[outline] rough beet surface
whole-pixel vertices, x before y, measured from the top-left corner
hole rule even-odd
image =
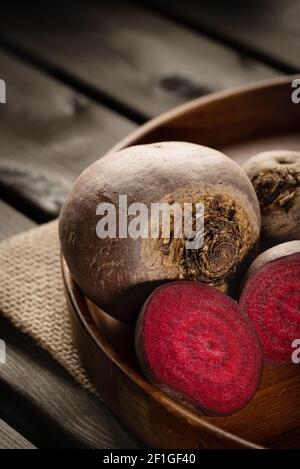
[[[265,362],[279,364],[292,364],[291,357],[293,350],[292,341],[300,338],[300,241],[293,241],[276,246],[259,255],[250,268],[240,301],[242,309],[252,321],[256,329],[263,347]]]
[[[230,298],[215,288],[198,282],[180,281],[166,284],[155,290],[144,305],[139,317],[136,330],[136,349],[143,371],[151,382],[174,398],[207,414],[218,415],[229,415],[239,410],[247,404],[258,388],[261,376],[262,362],[262,353],[260,344],[252,324],[241,312],[239,306]]]
[[[245,163],[244,168],[253,185],[260,203],[262,218],[262,232],[265,244],[270,246],[300,238],[300,152],[284,150],[274,150],[264,152],[253,156]]]
[[[73,278],[87,297],[105,311],[121,321],[134,323],[141,307],[151,292],[162,283],[181,279],[200,281],[217,287],[222,291],[234,294],[238,278],[251,262],[255,255],[260,232],[260,208],[255,191],[243,170],[232,160],[216,150],[185,142],[160,142],[147,145],[134,146],[101,158],[81,174],[66,201],[60,217],[60,237],[63,254]],[[113,204],[119,214],[119,196],[127,195],[128,205],[142,203],[150,210],[153,203],[172,205],[176,202],[182,209],[186,203],[203,203],[205,212],[204,236],[203,245],[197,249],[186,249],[187,236],[176,238],[172,219],[170,233],[164,236],[160,222],[158,237],[151,235],[138,237],[114,235],[103,238],[97,236],[96,228],[100,218],[96,209],[102,202]],[[149,213],[149,227],[153,220]]]

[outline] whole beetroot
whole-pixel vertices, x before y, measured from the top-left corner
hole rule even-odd
[[[284,150],[275,150],[261,153],[253,156],[245,163],[244,168],[253,185],[260,203],[262,216],[262,233],[268,246],[296,239],[300,239],[300,152]]]
[[[254,253],[260,235],[260,212],[256,194],[247,176],[237,164],[221,153],[212,149],[184,142],[167,142],[131,147],[98,160],[79,177],[67,199],[61,214],[59,226],[62,251],[74,279],[83,291],[93,302],[118,319],[125,321],[134,321],[140,307],[153,289],[163,282],[180,279],[197,280],[216,286],[221,290],[230,292],[235,284],[236,275],[240,274]],[[102,239],[97,236],[96,229],[99,217],[96,213],[98,203],[110,202],[118,209],[120,195],[126,195],[128,204],[143,203],[150,209],[152,203],[178,203],[181,207],[186,203],[204,203],[204,245],[198,249],[186,249],[186,239],[175,237],[173,231],[165,238],[160,231],[158,238],[137,238],[116,236]]]

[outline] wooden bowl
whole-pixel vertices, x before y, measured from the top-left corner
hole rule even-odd
[[[251,402],[241,411],[229,417],[210,417],[198,415],[179,404],[147,382],[142,375],[134,353],[133,329],[111,318],[88,300],[73,281],[64,260],[62,260],[63,273],[67,298],[72,318],[74,337],[84,364],[92,380],[108,405],[126,427],[148,446],[162,448],[227,448],[300,447],[300,371],[298,367],[265,368],[260,388]],[[256,152],[269,149],[282,148],[300,150],[300,105],[293,104],[291,98],[291,76],[201,98],[179,107],[149,122],[113,148],[114,152],[129,145],[165,140],[186,140],[220,149],[239,162]]]

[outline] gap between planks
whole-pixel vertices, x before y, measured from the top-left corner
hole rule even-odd
[[[254,59],[244,56],[220,43],[182,27],[148,10],[124,0],[108,0],[101,2],[88,2],[72,4],[66,2],[57,9],[49,4],[40,8],[35,6],[33,11],[28,10],[27,3],[24,15],[11,14],[6,8],[2,14],[5,26],[1,31],[1,36],[6,46],[45,71],[95,96],[99,94],[100,101],[104,95],[117,102],[137,115],[149,118],[188,100],[218,90],[278,75],[277,71]]]
[[[159,12],[169,18],[173,18],[178,23],[206,35],[212,39],[221,42],[225,45],[238,51],[244,55],[260,61],[287,74],[293,74],[299,72],[300,60],[300,34],[299,30],[300,12],[300,3],[296,0],[253,1],[248,3],[234,1],[228,2],[204,0],[200,5],[196,0],[176,1],[170,2],[166,0],[142,0],[142,3],[153,11]]]
[[[38,222],[50,220],[58,216],[65,197],[79,173],[95,160],[102,156],[109,148],[135,128],[135,124],[105,107],[97,104],[88,98],[14,58],[0,49],[0,74],[7,84],[8,102],[0,107],[0,124],[1,128],[0,151],[0,196],[12,205]]]
[[[60,71],[61,79],[66,75],[72,78],[73,85],[84,84],[84,92],[93,89],[106,96],[111,96],[123,105],[148,118],[199,95],[260,79],[275,76],[278,72],[254,60],[241,60],[240,54],[204,37],[180,27],[156,15],[125,1],[110,0],[99,4],[86,2],[83,9],[72,9],[72,15],[67,7],[35,6],[32,12],[26,3],[26,10],[31,22],[29,26],[25,15],[10,15],[6,7],[2,13],[5,26],[1,32],[6,44],[13,44],[13,50],[32,59],[33,67],[0,50],[0,76],[7,81],[8,103],[1,107],[0,122],[2,133],[0,144],[0,196],[37,222],[43,222],[58,217],[63,202],[75,179],[82,170],[135,128],[136,124],[50,76],[54,69]]]

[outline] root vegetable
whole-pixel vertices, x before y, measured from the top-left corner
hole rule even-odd
[[[141,306],[151,291],[163,282],[180,279],[199,280],[230,292],[236,283],[235,279],[241,272],[254,254],[260,233],[260,210],[255,191],[243,170],[233,161],[218,151],[185,142],[166,142],[132,147],[100,159],[88,168],[78,179],[64,206],[60,219],[60,236],[62,251],[73,277],[82,290],[93,302],[118,319],[126,322],[134,321]],[[176,201],[182,208],[185,203],[203,203],[205,209],[204,244],[200,249],[186,250],[186,238],[175,238],[172,228],[167,239],[160,231],[158,239],[152,237],[132,239],[131,236],[100,239],[95,232],[99,218],[96,214],[97,205],[102,202],[110,202],[118,209],[120,195],[127,195],[128,205],[137,202],[146,204],[149,209],[152,203],[166,203],[171,205]]]
[[[300,239],[300,152],[290,151],[275,151],[262,152],[254,156],[249,159],[244,166],[244,168],[253,185],[260,203],[262,215],[262,233],[267,239],[269,245],[296,239]]]
[[[292,364],[291,358],[293,351],[292,342],[296,339],[300,339],[300,241],[291,241],[274,247],[261,254],[252,264],[247,274],[247,279],[241,296],[240,303],[242,309],[252,321],[257,331],[263,347],[266,362],[276,364]]]
[[[198,282],[179,281],[163,285],[154,291],[143,307],[138,320],[136,330],[136,352],[145,375],[155,385],[177,400],[206,414],[219,415],[229,415],[243,408],[253,396],[259,385],[262,367],[262,350],[253,325],[246,316],[242,314],[236,302],[215,288]]]

